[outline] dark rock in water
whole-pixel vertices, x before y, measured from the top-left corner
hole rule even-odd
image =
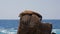
[[[52,32],[52,34],[57,34],[53,32]]]
[[[43,23],[41,22],[42,18],[42,16],[37,13],[36,13],[32,11],[27,10],[27,11],[24,12],[19,15],[20,17],[20,21],[18,29],[17,34],[51,34],[52,28],[52,24],[47,23]]]

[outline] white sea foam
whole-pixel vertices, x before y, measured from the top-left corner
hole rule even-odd
[[[6,34],[16,34],[16,32],[9,32]]]
[[[0,32],[6,34],[16,34],[17,30],[13,30],[9,29],[11,30],[5,29],[0,29]]]
[[[5,34],[16,34],[17,32],[17,30],[11,29],[0,29],[0,33]],[[60,33],[60,29],[54,29],[51,31],[57,33],[58,32],[60,34],[59,31]]]
[[[56,33],[56,29],[53,29],[52,32]]]
[[[7,30],[3,30],[0,32],[4,33],[7,33]]]

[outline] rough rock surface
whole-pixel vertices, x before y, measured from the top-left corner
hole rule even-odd
[[[52,28],[52,24],[47,23],[43,23],[41,22],[42,18],[43,17],[39,14],[35,12],[28,10],[27,10],[23,12],[18,16],[20,17],[20,21],[18,29],[17,34],[51,34]]]

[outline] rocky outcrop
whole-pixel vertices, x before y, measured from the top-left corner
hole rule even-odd
[[[20,16],[20,21],[18,29],[17,34],[51,34],[52,28],[52,24],[40,22],[42,21],[42,16],[39,14],[30,10],[27,10],[25,11],[21,13],[20,12],[19,18]]]

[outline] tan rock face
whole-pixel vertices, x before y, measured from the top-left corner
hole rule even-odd
[[[17,34],[51,34],[52,28],[52,24],[47,23],[43,23],[41,22],[42,18],[43,17],[39,14],[29,10],[27,10],[23,12],[19,15],[20,19],[20,23],[18,29]]]
[[[19,17],[21,17],[25,15],[33,15],[34,14],[41,18],[42,21],[42,16],[39,14],[33,11],[29,10],[25,10],[25,11],[19,14]]]

